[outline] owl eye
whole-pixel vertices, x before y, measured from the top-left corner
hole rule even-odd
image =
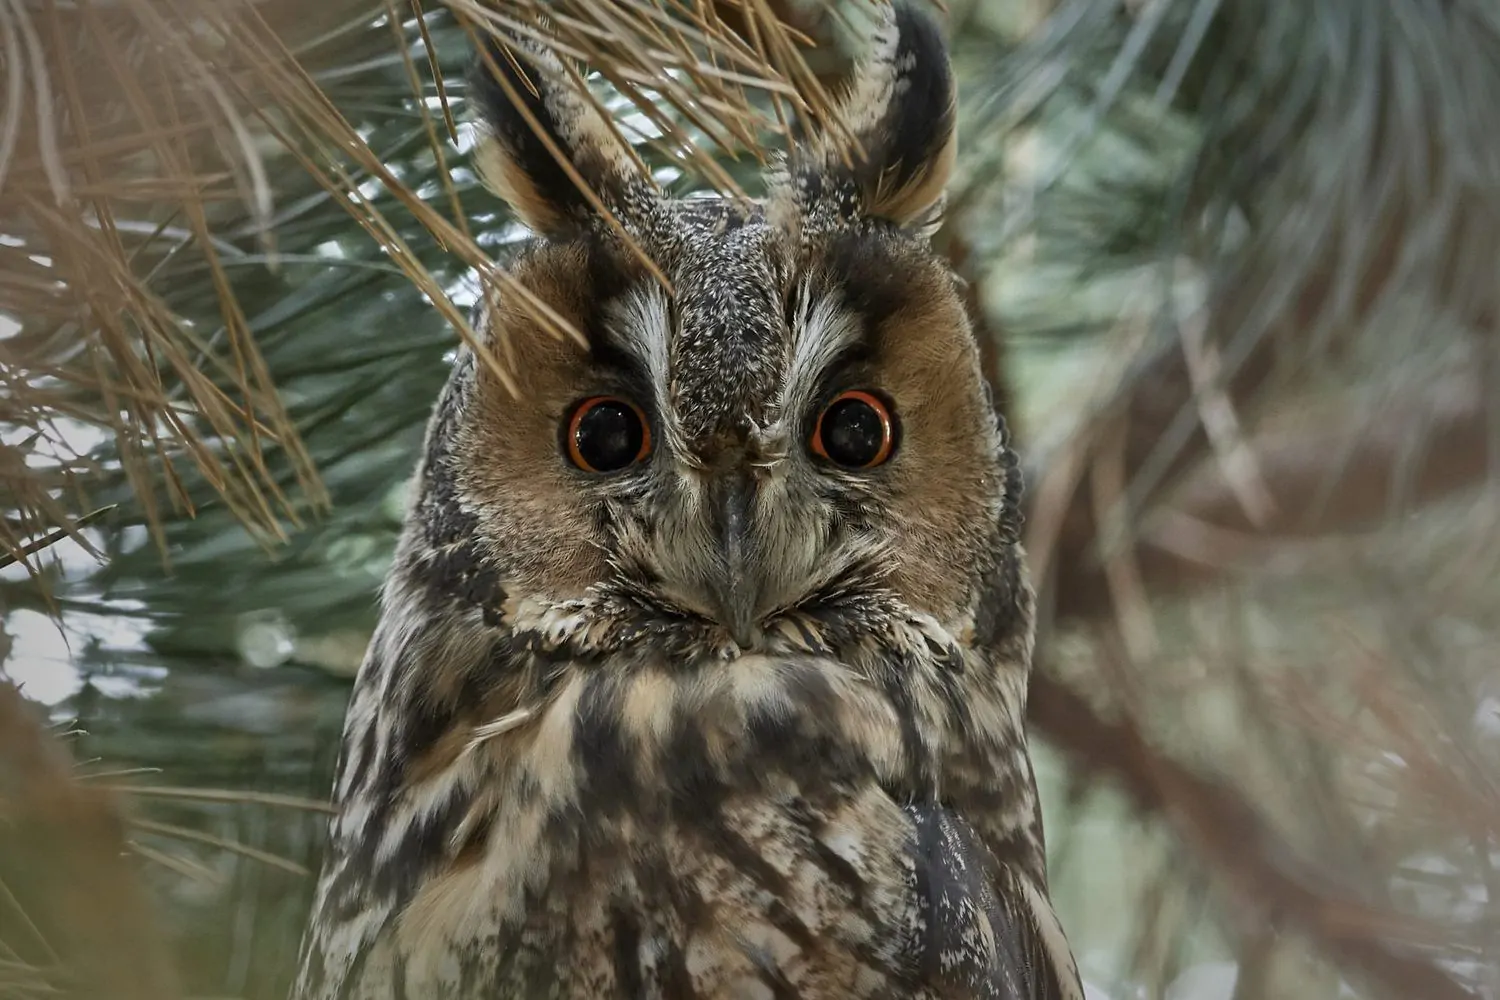
[[[819,416],[810,441],[810,447],[816,455],[846,469],[870,469],[887,461],[894,449],[894,423],[888,406],[869,392],[853,390],[838,394]]]
[[[594,473],[608,473],[620,471],[648,457],[652,449],[650,429],[644,414],[636,405],[618,397],[596,396],[584,400],[574,409],[567,425],[566,446],[569,459],[580,469]]]

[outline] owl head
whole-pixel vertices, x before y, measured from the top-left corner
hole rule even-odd
[[[455,585],[501,605],[495,612],[518,631],[556,626],[628,637],[652,628],[734,656],[810,612],[874,626],[883,614],[919,614],[947,623],[972,617],[987,577],[1015,571],[1017,476],[989,398],[957,280],[928,243],[955,155],[955,92],[942,35],[928,17],[898,5],[886,17],[842,104],[843,131],[805,138],[769,174],[761,200],[668,197],[652,182],[563,68],[543,55],[492,46],[481,52],[471,87],[482,118],[477,160],[482,176],[536,235],[507,267],[534,302],[565,319],[582,338],[560,337],[511,289],[490,297],[475,323],[491,352],[514,372],[519,391],[470,356],[460,362],[435,418],[419,515],[431,552],[463,553]]]

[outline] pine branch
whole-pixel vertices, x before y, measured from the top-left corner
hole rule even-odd
[[[768,4],[742,4],[731,26],[708,6],[665,0],[450,0],[439,10],[373,0],[320,4],[133,0],[105,7],[48,1],[0,6],[0,38],[11,80],[0,114],[0,328],[8,347],[0,369],[0,427],[31,432],[20,444],[0,443],[10,498],[0,548],[21,562],[25,541],[67,526],[120,473],[164,554],[166,522],[220,502],[263,543],[276,543],[330,506],[325,484],[275,379],[264,324],[245,309],[258,280],[246,265],[305,271],[333,266],[362,235],[377,252],[374,264],[405,276],[449,326],[487,358],[451,293],[456,270],[505,286],[548,324],[557,318],[513,283],[471,233],[473,175],[447,162],[457,123],[446,78],[460,75],[475,31],[536,40],[568,62],[585,63],[615,86],[612,119],[629,106],[649,120],[647,134],[630,136],[653,163],[691,169],[722,190],[737,188],[723,156],[763,157],[787,127],[782,105],[813,121],[828,117],[832,103],[804,59],[800,36]],[[98,429],[110,443],[75,454],[79,425]],[[336,216],[342,230],[309,244],[303,221],[327,223]],[[397,151],[387,141],[392,123],[407,126]],[[345,111],[360,104],[380,110],[355,121]]]

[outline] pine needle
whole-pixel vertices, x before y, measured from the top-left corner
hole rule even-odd
[[[277,389],[228,266],[281,268],[274,237],[286,217],[276,204],[276,172],[302,170],[359,225],[514,393],[522,386],[476,335],[437,277],[418,262],[407,220],[557,336],[579,336],[560,315],[514,281],[473,241],[464,199],[448,165],[458,123],[447,88],[454,56],[439,49],[455,21],[539,43],[568,64],[577,84],[597,99],[581,72],[592,71],[641,111],[660,135],[650,141],[718,189],[743,197],[718,155],[746,151],[757,157],[786,130],[785,114],[771,115],[766,100],[821,122],[833,106],[802,58],[806,41],[762,1],[741,6],[744,34],[684,0],[450,0],[438,11],[388,0],[381,25],[355,14],[310,22],[269,23],[257,5],[200,0],[130,0],[113,6],[0,0],[0,45],[6,84],[0,103],[0,234],[1,241],[0,321],[14,316],[24,328],[0,356],[0,426],[31,431],[33,444],[68,441],[73,432],[60,415],[106,433],[157,547],[165,558],[164,520],[222,503],[263,544],[274,544],[327,507],[328,494]],[[350,124],[324,90],[360,67],[379,65],[381,47],[397,61],[411,107],[436,165],[446,210],[438,213]],[[88,492],[112,480],[107,470],[65,448],[46,461],[0,442],[0,471],[11,487],[0,551],[19,562],[31,538],[51,538],[89,509]],[[211,277],[215,304],[187,315],[164,296],[165,282],[194,259]],[[401,208],[400,220],[377,208],[371,184]],[[427,108],[430,94],[441,111],[441,130]],[[338,67],[340,51],[360,52]]]

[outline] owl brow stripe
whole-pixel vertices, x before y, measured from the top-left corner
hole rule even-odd
[[[645,367],[646,380],[651,387],[658,425],[655,430],[679,456],[689,454],[671,402],[670,350],[672,334],[672,322],[669,304],[663,291],[654,282],[637,286],[610,306],[606,319],[607,327],[614,338]]]
[[[861,318],[837,294],[825,293],[815,299],[811,281],[803,280],[795,292],[795,304],[792,312],[792,349],[789,367],[782,394],[782,410],[794,418],[811,406],[829,370],[851,349],[859,346],[865,331]]]

